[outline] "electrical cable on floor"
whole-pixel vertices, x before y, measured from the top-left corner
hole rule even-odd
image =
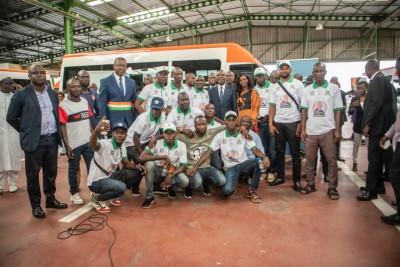
[[[72,236],[78,236],[93,231],[98,231],[104,229],[106,226],[112,230],[113,236],[113,240],[109,248],[108,253],[109,258],[111,266],[113,267],[114,265],[112,258],[111,252],[112,248],[115,243],[116,239],[116,235],[115,231],[108,223],[108,216],[104,214],[95,214],[97,215],[92,215],[76,225],[75,227],[71,227],[64,231],[60,232],[57,236],[58,239],[63,240],[70,238]]]

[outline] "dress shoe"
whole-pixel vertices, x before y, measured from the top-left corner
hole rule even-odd
[[[381,186],[378,190],[378,194],[386,194],[386,190],[384,186],[382,188]],[[367,190],[365,186],[361,186],[363,187],[360,187],[360,191],[364,192],[368,191]]]
[[[268,184],[271,186],[275,186],[285,183],[285,179],[281,178],[277,178],[276,180]]]
[[[46,208],[65,209],[69,207],[68,206],[66,203],[61,203],[56,199],[53,200],[48,202],[46,202]]]
[[[381,219],[381,220],[386,223],[392,225],[400,225],[400,215],[396,213],[396,214],[391,215],[387,216],[383,216],[382,214]]]
[[[325,182],[329,182],[328,179],[327,175],[325,173],[324,176],[323,181]]]
[[[375,194],[371,194],[368,192],[363,192],[361,195],[357,196],[357,200],[360,201],[367,201],[375,199],[377,199],[377,195]]]
[[[36,207],[32,209],[32,213],[35,218],[45,218],[46,214],[45,213],[40,206],[38,207]]]
[[[341,157],[338,157],[337,160],[343,162],[345,162],[345,159]]]
[[[293,187],[293,188],[296,192],[300,192],[302,188],[301,185],[302,184],[298,181],[295,181]]]

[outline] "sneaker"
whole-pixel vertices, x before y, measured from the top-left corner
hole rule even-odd
[[[132,196],[136,196],[134,197],[140,196],[139,187],[135,186],[132,186],[131,192]]]
[[[172,199],[175,199],[177,195],[176,196],[176,192],[171,188],[168,188],[168,197]]]
[[[168,194],[168,191],[164,189],[162,189],[160,185],[155,183],[153,185],[153,193],[156,194]]]
[[[116,199],[109,200],[110,204],[114,205],[115,206],[121,206],[122,204],[122,203],[118,198],[114,198]]]
[[[16,192],[18,189],[16,184],[11,184],[9,188],[9,192],[12,193]]]
[[[84,202],[81,198],[79,194],[80,193],[75,193],[75,194],[71,196],[71,201],[74,205],[75,204],[79,205],[84,203]]]
[[[154,197],[150,197],[152,198],[146,198],[144,202],[142,204],[142,208],[145,208],[146,209],[151,207],[155,200],[154,201]]]
[[[203,194],[207,196],[210,196],[211,194],[211,192],[209,186],[205,184],[202,185],[203,190]]]
[[[91,203],[94,208],[100,213],[108,213],[110,212],[110,208],[102,201],[97,201],[93,196],[91,202]]]
[[[187,198],[191,199],[193,195],[192,192],[192,190],[189,186],[185,188],[184,191],[184,197]]]

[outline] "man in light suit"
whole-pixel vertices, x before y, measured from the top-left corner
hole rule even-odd
[[[210,89],[209,94],[210,103],[212,103],[215,107],[215,116],[223,121],[225,113],[229,111],[233,111],[237,113],[237,97],[235,89],[231,87],[226,84],[226,72],[220,69],[217,73],[217,82],[218,84]]]
[[[59,202],[54,195],[56,191],[55,181],[57,173],[58,145],[61,145],[60,124],[58,120],[58,98],[57,93],[45,85],[46,79],[46,73],[44,68],[36,63],[30,66],[28,71],[31,84],[15,93],[11,100],[6,119],[9,124],[19,132],[21,148],[25,153],[25,168],[27,180],[27,188],[32,208],[32,213],[35,218],[44,218],[45,214],[40,206],[41,202],[41,195],[39,181],[39,174],[41,168],[43,171],[43,190],[46,196],[46,208],[50,208],[63,209],[67,208],[67,204]]]
[[[383,155],[385,151],[379,145],[380,140],[395,121],[396,112],[393,104],[394,102],[394,94],[393,87],[383,73],[379,69],[379,62],[375,60],[369,60],[365,67],[365,72],[370,81],[368,88],[368,93],[365,100],[364,109],[364,114],[362,124],[362,132],[364,136],[369,137],[368,148],[368,170],[366,180],[366,187],[362,194],[357,196],[357,200],[362,201],[372,200],[377,198],[377,194],[383,190],[381,187],[383,183],[381,176],[383,167]]]
[[[113,70],[114,68],[114,73],[100,81],[100,93],[99,98],[100,118],[106,117],[106,119],[110,120],[110,125],[113,125],[117,122],[125,122],[129,127],[134,122],[135,114],[133,104],[136,99],[136,82],[125,75],[127,67],[127,63],[125,59],[121,57],[119,57],[114,60]]]

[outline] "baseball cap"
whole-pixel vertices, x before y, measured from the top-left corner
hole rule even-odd
[[[169,73],[170,72],[168,66],[162,66],[158,68],[157,73],[164,72]]]
[[[224,117],[226,120],[227,118],[232,116],[237,118],[237,116],[236,112],[232,111],[228,111],[228,113],[227,111]]]
[[[112,130],[113,131],[118,128],[122,128],[126,130],[128,130],[128,128],[125,122],[118,122],[114,124]]]
[[[313,77],[314,76],[310,75],[308,77],[307,75],[306,82],[307,83],[313,83]]]
[[[165,123],[163,129],[164,134],[166,131],[171,131],[176,132],[176,128],[174,124],[172,123]]]
[[[279,68],[284,65],[286,65],[290,67],[291,69],[291,65],[290,61],[286,60],[281,60],[283,61],[280,61],[278,66]]]
[[[154,97],[151,102],[150,107],[151,109],[155,108],[153,109],[163,109],[164,105],[164,100],[162,98],[158,97]]]
[[[256,68],[254,72],[254,76],[259,75],[264,75],[266,74],[266,70],[264,68],[260,67]]]

